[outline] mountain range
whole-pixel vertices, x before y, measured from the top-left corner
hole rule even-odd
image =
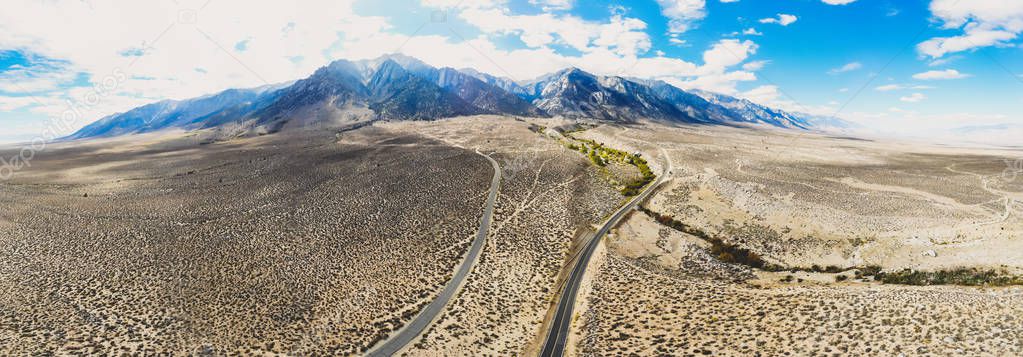
[[[696,90],[687,91],[661,81],[595,75],[576,68],[568,68],[531,81],[519,82],[469,69],[436,68],[414,58],[402,55],[388,55],[376,59],[357,61],[339,60],[319,69],[309,77],[293,82],[248,89],[233,89],[193,99],[161,101],[102,118],[72,134],[66,139],[80,139],[150,132],[173,128],[191,130],[227,126],[262,132],[275,132],[291,126],[353,122],[381,119],[400,120],[429,120],[467,115],[490,114],[537,117],[558,117],[628,123],[643,119],[675,123],[730,125],[756,124],[800,130],[842,127],[842,120],[786,112],[730,96]]]

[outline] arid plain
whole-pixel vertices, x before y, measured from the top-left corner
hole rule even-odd
[[[1009,284],[942,284],[913,287],[905,276],[885,283],[878,272],[992,271],[1003,280],[1018,276],[1023,265],[1023,178],[1006,174],[1023,151],[915,144],[749,128],[645,125],[582,125],[562,120],[480,116],[424,122],[381,122],[354,130],[293,131],[258,137],[212,140],[210,132],[175,132],[52,145],[12,179],[0,183],[0,339],[3,354],[361,354],[406,323],[436,295],[458,265],[478,227],[493,170],[483,154],[499,162],[502,178],[493,222],[483,252],[459,293],[428,330],[403,355],[532,355],[538,351],[568,263],[582,239],[625,201],[621,186],[640,175],[631,165],[596,165],[571,144],[582,138],[645,157],[658,173],[670,161],[669,180],[608,236],[590,263],[576,315],[569,353],[580,355],[900,355],[1010,355],[1023,353],[1019,316],[1023,316],[1023,292]]]
[[[585,312],[576,322],[579,355],[1017,355],[1023,352],[1023,332],[1019,328],[1023,311],[1023,289],[1017,288],[1023,255],[1023,181],[1015,177],[1014,164],[1023,154],[1018,150],[907,143],[812,134],[716,127],[601,128],[580,135],[615,146],[652,153],[657,146],[666,149],[674,166],[671,180],[646,205],[647,212],[635,212],[606,242],[606,249],[590,266],[593,270]]]
[[[54,147],[36,156],[32,166],[1,186],[5,208],[0,214],[2,271],[2,350],[15,354],[56,353],[116,354],[121,353],[360,353],[415,314],[447,279],[474,233],[492,173],[489,163],[477,153],[414,135],[367,128],[338,137],[332,132],[301,132],[207,144],[194,134],[171,134]]]

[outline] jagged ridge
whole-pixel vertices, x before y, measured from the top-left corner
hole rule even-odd
[[[639,120],[704,124],[758,124],[793,129],[813,129],[817,124],[828,123],[827,127],[840,127],[842,120],[786,112],[754,103],[748,100],[702,91],[686,91],[664,82],[611,76],[598,76],[573,67],[527,82],[519,82],[470,69],[436,68],[408,56],[390,55],[371,60],[356,61],[338,60],[318,70],[309,77],[295,82],[250,89],[232,89],[212,95],[181,101],[162,101],[103,118],[67,137],[75,139],[142,133],[171,128],[194,129],[236,124],[242,127],[263,127],[274,132],[293,120],[306,124],[329,120],[360,120],[369,115],[370,119],[425,120],[476,114],[495,114],[538,117],[554,116],[621,122],[635,122]],[[345,112],[358,112],[346,117]]]

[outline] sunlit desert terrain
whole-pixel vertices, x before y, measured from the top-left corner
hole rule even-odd
[[[1015,355],[1021,353],[1019,319],[1023,310],[1023,288],[990,285],[994,280],[972,275],[965,279],[980,286],[883,284],[866,269],[894,272],[921,272],[913,277],[965,269],[1015,277],[1023,266],[1020,246],[1023,235],[1023,182],[1004,173],[1023,152],[999,149],[961,148],[931,144],[902,144],[851,138],[725,128],[599,128],[582,134],[593,139],[647,152],[663,146],[674,164],[672,180],[647,203],[647,208],[761,257],[773,272],[719,259],[711,242],[661,224],[651,215],[636,211],[606,242],[606,247],[590,267],[595,270],[584,311],[576,322],[579,355],[933,355]],[[921,282],[904,276],[899,281]]]
[[[225,138],[214,132],[168,132],[52,145],[11,180],[0,183],[0,261],[0,350],[7,354],[363,354],[412,319],[445,285],[475,235],[493,171],[484,154],[496,159],[502,174],[494,218],[482,254],[455,299],[401,355],[533,355],[542,343],[567,268],[582,240],[624,202],[623,185],[642,176],[633,165],[596,165],[576,144],[595,142],[646,158],[656,173],[669,166],[668,180],[609,234],[590,263],[575,314],[568,352],[573,355],[692,355],[927,354],[1012,355],[1021,353],[1019,319],[1023,314],[1023,290],[991,279],[1018,277],[1023,263],[1023,177],[1013,181],[1004,171],[1020,151],[902,143],[753,128],[606,124],[550,119],[480,116],[421,122],[380,122],[353,130],[293,130],[265,136]],[[969,282],[916,286],[908,279],[884,281],[881,274],[911,271],[934,274],[955,269],[996,272],[998,276],[969,276]]]

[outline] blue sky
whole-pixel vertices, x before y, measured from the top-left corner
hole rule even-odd
[[[1023,4],[1010,0],[917,0],[895,1],[843,0],[650,0],[629,2],[554,0],[479,0],[311,1],[295,4],[258,4],[233,0],[184,0],[137,4],[131,2],[58,0],[50,2],[16,1],[0,17],[0,142],[31,140],[45,132],[66,133],[103,116],[156,100],[188,98],[234,87],[249,87],[301,78],[335,58],[362,59],[400,51],[437,66],[470,67],[523,81],[571,65],[600,74],[662,79],[683,88],[709,90],[742,97],[784,109],[847,118],[880,133],[940,135],[958,127],[1004,124],[1023,125]]]

